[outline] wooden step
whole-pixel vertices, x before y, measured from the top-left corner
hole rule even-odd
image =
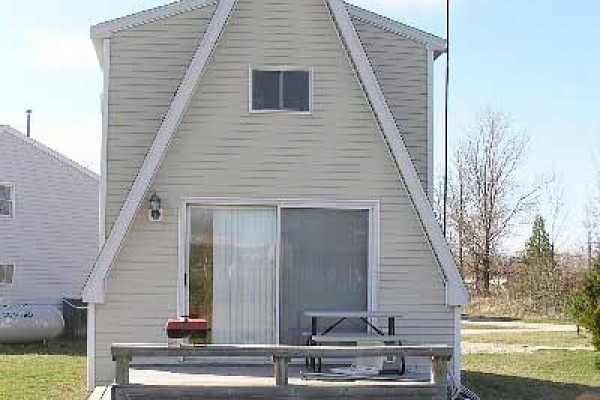
[[[359,399],[380,400],[388,399],[435,400],[446,400],[446,387],[438,385],[434,386],[417,384],[402,385],[340,387],[336,385],[315,387],[307,386],[265,387],[233,387],[151,386],[147,385],[141,386],[134,385],[130,386],[114,386],[112,400],[124,400],[143,399],[147,400],[162,399],[196,400],[231,399],[304,400],[323,399],[340,400],[344,399],[353,400]]]

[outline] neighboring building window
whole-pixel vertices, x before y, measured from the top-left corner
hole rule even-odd
[[[311,80],[311,72],[304,70],[252,70],[252,98],[251,111],[277,111],[300,112],[310,112]]]
[[[14,269],[14,265],[12,264],[0,264],[0,285],[10,285],[13,283]]]
[[[0,184],[0,218],[12,218],[14,214],[14,185],[10,184]]]

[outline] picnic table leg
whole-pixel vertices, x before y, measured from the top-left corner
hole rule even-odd
[[[317,335],[317,317],[312,316],[314,317],[311,317],[311,337],[309,340],[309,345],[313,347],[314,343],[312,339],[312,337]],[[316,365],[315,358],[311,356],[310,359],[310,367],[311,371],[315,372],[316,370]]]
[[[395,335],[395,318],[393,317],[389,317],[388,320],[388,335],[392,336]]]

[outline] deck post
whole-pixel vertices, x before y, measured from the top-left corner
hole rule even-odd
[[[129,385],[129,369],[132,358],[130,355],[121,355],[121,354],[114,357],[114,361],[116,361],[116,369],[115,380],[116,384],[121,385]]]
[[[444,357],[435,355],[432,357],[431,378],[431,383],[434,385],[442,385],[447,386],[447,367],[448,357]]]
[[[289,373],[288,369],[290,360],[290,356],[274,355],[273,357],[276,386],[288,386],[288,379]]]

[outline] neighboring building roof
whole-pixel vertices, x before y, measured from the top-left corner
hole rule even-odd
[[[100,62],[102,62],[102,40],[111,37],[114,33],[147,23],[155,21],[208,6],[217,4],[220,0],[182,0],[139,12],[115,19],[100,23],[91,27],[90,31]],[[345,3],[348,11],[352,17],[407,38],[412,39],[427,46],[431,50],[435,52],[436,57],[447,51],[447,45],[445,40],[436,36],[386,17],[353,5]]]
[[[0,133],[5,133],[13,136],[45,153],[49,156],[56,159],[79,172],[92,178],[98,182],[100,179],[99,175],[90,170],[56,151],[50,148],[38,141],[29,137],[8,125],[0,125]]]
[[[115,223],[99,255],[83,293],[84,300],[88,302],[104,302],[104,286],[106,278],[140,206],[179,126],[207,64],[210,56],[233,10],[236,0],[220,0],[213,17],[162,123],[125,200]],[[420,181],[397,126],[353,24],[345,3],[341,0],[326,0],[341,37],[356,68],[358,76],[371,103],[385,140],[392,154],[400,176],[406,186],[408,193],[437,259],[446,283],[446,303],[453,306],[466,304],[468,299],[467,292],[423,187]]]

